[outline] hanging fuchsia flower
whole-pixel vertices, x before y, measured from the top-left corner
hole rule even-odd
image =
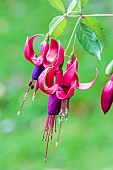
[[[84,90],[88,89],[88,88],[92,87],[96,80],[96,79],[88,83],[81,83],[79,82],[78,73],[78,64],[76,56],[74,56],[72,60],[67,63],[67,69],[65,74],[58,74],[60,75],[59,78],[57,76],[56,83],[54,83],[54,77],[55,77],[58,70],[58,68],[54,68],[54,66],[43,71],[39,78],[39,88],[45,93],[50,94],[48,95],[56,93],[56,96],[60,99],[62,100],[61,107],[61,112],[59,113],[68,113],[69,105],[69,100],[74,94],[75,89]],[[96,78],[97,78],[98,73],[96,73]],[[61,83],[57,83],[57,81],[59,82]],[[65,115],[66,117],[68,116],[66,115]]]
[[[37,89],[38,91],[38,78],[39,76],[45,68],[51,65],[55,60],[58,53],[58,45],[57,41],[51,38],[50,41],[50,48],[48,42],[46,40],[42,43],[41,52],[41,53],[39,57],[35,54],[33,47],[33,43],[34,39],[38,36],[44,36],[41,34],[37,34],[35,35],[34,35],[28,39],[29,38],[27,38],[24,49],[24,55],[27,60],[34,64],[34,68],[32,72],[32,80],[30,81],[28,89],[24,97],[24,99],[20,108],[20,109],[17,114],[19,115],[22,109],[26,99],[28,95],[28,91],[29,93],[30,89],[33,89],[37,81],[37,83],[36,88],[34,92],[33,96],[32,100],[33,98],[33,101],[36,94]],[[48,36],[46,39],[48,38],[49,40]]]
[[[96,79],[88,83],[81,83],[79,82],[78,73],[78,64],[76,56],[74,56],[72,60],[67,63],[67,69],[65,74],[63,76],[63,72],[62,68],[59,68],[60,65],[58,63],[57,65],[53,65],[53,67],[45,69],[41,74],[39,77],[39,79],[38,84],[40,89],[45,93],[51,95],[53,94],[54,95],[59,99],[61,100],[61,106],[59,111],[60,117],[60,126],[58,136],[58,138],[56,142],[56,146],[58,145],[61,128],[62,122],[62,118],[65,117],[66,121],[68,117],[69,105],[69,100],[74,94],[75,89],[84,90],[85,90],[91,87],[95,83]],[[97,78],[98,73],[96,73],[96,78]],[[54,80],[54,79],[56,79],[55,83]],[[60,54],[62,54],[61,52]]]
[[[110,77],[110,80],[107,82],[102,91],[101,98],[101,107],[105,115],[108,111],[109,111],[113,101],[113,73]]]

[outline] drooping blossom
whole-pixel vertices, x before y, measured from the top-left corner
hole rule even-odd
[[[48,42],[49,40],[48,36],[47,38],[46,37],[42,44],[40,56],[38,57],[33,48],[33,44],[34,40],[37,36],[44,36],[41,34],[37,34],[35,35],[34,35],[28,39],[28,37],[25,44],[24,53],[25,58],[29,61],[35,65],[33,70],[34,74],[38,75],[38,77],[37,78],[38,78],[40,74],[44,69],[45,68],[50,66],[55,59],[58,52],[58,43],[55,39],[51,38],[50,41],[50,47]],[[47,41],[45,40],[47,39]],[[38,79],[36,79],[34,79],[36,80]],[[32,77],[33,79],[33,76]]]
[[[84,90],[88,89],[88,88],[92,87],[95,82],[98,75],[98,71],[96,74],[96,78],[91,82],[87,83],[81,83],[79,82],[78,71],[78,62],[76,56],[74,56],[72,60],[67,63],[67,69],[65,73],[64,72],[64,76],[63,73],[62,73],[59,74],[59,78],[57,77],[56,81],[54,84],[54,79],[56,75],[57,71],[58,72],[58,68],[54,68],[54,65],[52,68],[48,68],[43,71],[43,72],[39,77],[39,88],[45,93],[50,95],[56,93],[56,96],[60,99],[62,100],[61,109],[62,109],[61,112],[63,113],[68,112],[69,103],[68,99],[69,100],[74,94],[75,89]],[[60,69],[59,68],[60,72],[62,72],[62,69]],[[57,82],[58,80],[58,84]]]
[[[113,74],[111,74],[110,79],[105,85],[102,91],[101,98],[101,107],[105,115],[110,109],[113,101]]]
[[[67,66],[65,74],[63,76],[63,72],[62,68],[59,68],[58,65],[54,69],[54,65],[52,68],[48,68],[43,71],[39,77],[39,84],[38,84],[40,89],[45,93],[51,95],[51,94],[55,94],[57,97],[57,98],[61,100],[61,105],[59,115],[60,113],[60,122],[59,135],[60,133],[62,122],[62,118],[65,117],[67,121],[68,116],[69,106],[69,101],[70,99],[74,94],[75,89],[84,90],[88,89],[88,88],[92,87],[95,82],[98,75],[98,71],[96,74],[96,78],[91,82],[87,83],[81,83],[79,82],[78,73],[78,62],[76,56],[73,56],[73,59],[67,63]],[[59,140],[59,136],[58,134],[58,138],[56,142],[56,147],[58,144]],[[56,78],[56,81],[53,80]]]
[[[34,35],[28,39],[27,37],[24,49],[24,55],[27,60],[34,64],[34,68],[32,72],[32,80],[30,81],[28,89],[24,97],[24,99],[20,108],[20,109],[17,114],[20,115],[20,113],[22,109],[26,99],[28,95],[28,93],[30,90],[31,88],[32,90],[37,82],[37,85],[33,95],[33,101],[35,96],[36,94],[37,89],[38,91],[38,78],[39,76],[45,68],[51,66],[51,65],[54,61],[56,58],[58,51],[58,45],[57,41],[52,38],[50,40],[50,47],[48,41],[49,41],[49,37],[47,42],[46,39],[43,41],[41,49],[41,53],[39,57],[38,57],[34,51],[33,47],[33,43],[34,39],[38,36],[44,36],[41,34],[38,34]]]

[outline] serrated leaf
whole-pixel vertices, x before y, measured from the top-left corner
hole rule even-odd
[[[104,35],[103,30],[98,20],[93,17],[86,17],[82,19],[82,22],[86,25],[95,33],[98,38],[99,42],[100,40],[101,51],[101,53],[104,47],[105,36]]]
[[[54,18],[51,22],[49,26],[49,32],[52,37],[56,38],[60,36],[63,32],[66,26],[66,18],[62,16],[58,16]]]
[[[101,48],[100,43],[96,35],[89,27],[82,23],[79,23],[79,25],[77,27],[76,33],[78,40],[84,49],[89,53],[95,56],[100,60],[101,58]]]
[[[63,2],[60,0],[48,0],[51,5],[58,10],[63,13],[65,12],[65,10]]]

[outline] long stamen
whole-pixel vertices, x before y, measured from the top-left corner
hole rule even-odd
[[[36,94],[36,88],[35,90],[32,97],[32,101],[34,101]]]
[[[55,115],[55,120],[54,131],[56,132],[57,131],[56,128],[56,117]]]
[[[58,136],[56,143],[56,148],[58,146],[59,142],[60,134],[62,126],[62,116],[60,116],[60,125],[59,129]]]
[[[42,138],[42,141],[46,141],[47,137],[48,128],[49,116],[46,121],[46,123],[44,131]]]
[[[29,86],[27,92],[26,92],[21,106],[20,109],[17,114],[19,116],[21,112],[25,102],[27,98],[29,92],[31,88],[31,86]]]
[[[68,117],[69,105],[69,99],[66,100],[66,104],[65,115],[65,119],[67,122]]]
[[[60,115],[63,116],[64,116],[65,110],[65,103],[64,105],[65,100],[62,100],[61,103]]]
[[[44,157],[44,161],[46,164],[46,160],[48,152],[48,148],[50,135],[50,130],[47,136],[47,141],[46,148],[46,152]]]

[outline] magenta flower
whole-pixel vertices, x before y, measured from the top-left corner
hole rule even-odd
[[[88,88],[92,87],[95,82],[98,75],[98,71],[96,74],[96,78],[92,82],[86,83],[81,83],[79,82],[78,73],[78,64],[76,56],[74,56],[72,60],[67,63],[67,69],[65,74],[63,76],[62,69],[59,69],[59,74],[58,72],[58,68],[54,68],[54,66],[43,71],[43,72],[39,77],[39,88],[45,93],[50,95],[56,93],[56,96],[60,99],[62,100],[61,105],[61,109],[60,113],[65,114],[65,116],[66,118],[68,113],[69,107],[69,100],[74,94],[75,89],[84,90],[88,89]],[[56,81],[54,84],[54,79],[56,76]]]
[[[48,43],[49,42],[44,41],[42,44],[41,51],[41,53],[39,57],[35,54],[33,47],[33,43],[34,39],[38,36],[44,36],[41,34],[38,34],[34,35],[28,39],[27,37],[24,49],[24,55],[27,60],[34,64],[34,68],[32,72],[32,80],[30,81],[28,89],[24,97],[24,99],[20,108],[20,109],[17,114],[19,115],[22,109],[26,99],[28,95],[28,91],[29,93],[30,89],[33,89],[36,83],[36,88],[34,92],[33,97],[32,99],[34,100],[35,95],[36,97],[36,92],[38,89],[38,78],[42,72],[46,67],[50,67],[54,62],[55,60],[56,62],[56,57],[58,53],[58,45],[57,41],[52,38],[50,40],[50,47]]]
[[[113,101],[113,73],[110,77],[110,79],[105,85],[102,91],[101,98],[101,107],[105,115],[108,111],[109,111]]]
[[[58,145],[59,139],[62,124],[62,120],[63,116],[67,121],[68,117],[69,105],[69,100],[74,94],[75,89],[84,90],[85,90],[91,87],[95,83],[96,79],[89,83],[81,83],[79,82],[78,73],[78,64],[76,56],[74,56],[72,60],[67,63],[67,69],[65,74],[63,76],[63,70],[60,68],[59,67],[61,63],[59,64],[53,65],[53,67],[45,69],[40,75],[39,78],[38,85],[39,87],[44,93],[55,96],[55,98],[59,99],[61,104],[61,107],[59,104],[57,110],[57,116],[59,113],[60,117],[59,119],[60,123],[60,126],[58,134],[58,137],[56,142],[56,146]],[[49,114],[46,125],[47,124],[48,125],[48,122],[54,122],[56,118],[56,115],[55,117],[53,111],[51,117]],[[63,52],[58,54],[62,55],[60,56],[64,55],[62,47],[63,46],[60,46],[60,50]],[[51,106],[51,110],[54,105],[54,101]],[[52,127],[53,127],[54,123],[51,125],[48,126]],[[98,73],[96,73],[96,78],[97,78]],[[49,121],[52,119],[54,121]],[[58,57],[59,58],[61,59],[62,58]],[[57,106],[56,104],[55,106]],[[51,105],[51,102],[50,103]]]

